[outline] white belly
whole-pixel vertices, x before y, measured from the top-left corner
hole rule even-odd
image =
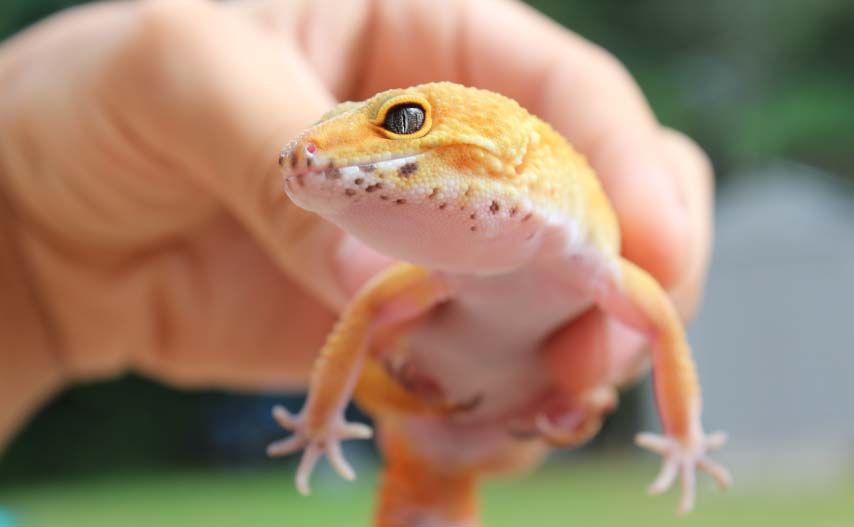
[[[514,273],[491,277],[450,277],[459,293],[453,302],[445,306],[410,332],[407,346],[411,363],[419,373],[425,374],[437,381],[446,399],[460,404],[477,399],[479,403],[470,411],[459,415],[460,420],[473,421],[493,420],[520,408],[550,386],[551,378],[541,358],[542,345],[548,336],[592,305],[589,295],[557,286],[550,280],[548,270],[534,265]]]

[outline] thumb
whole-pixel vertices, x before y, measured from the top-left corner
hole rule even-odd
[[[149,3],[140,37],[142,44],[133,47],[148,58],[145,62],[163,86],[159,112],[148,112],[149,137],[164,129],[179,140],[182,158],[196,184],[222,204],[290,277],[330,307],[340,309],[362,282],[390,262],[345,235],[338,228],[314,214],[294,206],[285,195],[278,165],[278,154],[282,146],[331,107],[335,100],[295,48],[281,39],[259,29],[258,25],[214,4],[191,1]],[[125,76],[123,82],[145,86],[146,69]],[[139,104],[152,104],[152,93],[144,93]],[[183,73],[191,63],[192,73]]]

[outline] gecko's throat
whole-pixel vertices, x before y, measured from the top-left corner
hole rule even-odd
[[[340,164],[311,141],[294,143],[282,152],[280,159],[287,194],[296,205],[319,214],[378,251],[393,257],[440,270],[471,272],[495,272],[520,265],[536,251],[542,238],[543,218],[528,199],[512,193],[502,193],[495,185],[477,187],[475,176],[458,172],[431,151],[352,160]]]

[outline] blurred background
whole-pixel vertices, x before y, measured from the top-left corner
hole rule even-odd
[[[674,518],[675,496],[648,500],[642,491],[657,470],[656,460],[638,453],[630,441],[637,429],[658,427],[647,382],[627,392],[600,437],[582,450],[556,455],[546,467],[525,478],[487,485],[484,496],[487,526],[543,525],[616,525],[621,524],[854,526],[854,2],[847,0],[770,0],[703,2],[672,0],[537,0],[529,3],[568,27],[612,51],[633,72],[662,123],[687,132],[711,154],[717,177],[716,247],[704,308],[690,330],[705,391],[705,423],[730,432],[731,442],[720,456],[735,471],[737,486],[727,494],[716,494],[702,481],[698,511],[685,520]],[[344,484],[322,469],[311,500],[299,500],[292,489],[293,461],[266,461],[263,448],[277,433],[268,411],[282,397],[176,391],[134,376],[70,389],[44,409],[0,456],[0,527],[16,525],[325,525],[368,525],[376,454],[371,445],[347,445],[362,479],[355,485]],[[60,0],[3,0],[0,4],[0,39],[73,2]],[[290,397],[285,404],[298,409],[302,399]]]

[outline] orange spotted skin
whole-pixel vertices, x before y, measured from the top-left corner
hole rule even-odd
[[[287,145],[280,157],[287,194],[297,205],[321,215],[376,250],[403,261],[371,280],[350,303],[320,354],[305,407],[297,416],[277,407],[273,415],[293,435],[269,446],[271,456],[305,450],[297,475],[297,488],[308,494],[308,476],[322,454],[345,479],[355,477],[339,447],[343,439],[367,437],[367,428],[343,420],[343,411],[352,396],[375,419],[388,464],[375,525],[479,526],[474,490],[481,474],[523,469],[535,465],[550,446],[573,446],[590,439],[617,402],[613,379],[627,376],[587,366],[596,361],[587,354],[566,371],[550,367],[551,359],[568,353],[552,337],[595,307],[650,338],[655,391],[665,435],[640,434],[637,443],[664,456],[663,471],[650,490],[665,491],[678,475],[682,481],[681,512],[693,507],[695,467],[709,473],[724,487],[730,476],[706,454],[724,442],[722,434],[705,435],[700,422],[701,401],[698,379],[683,327],[664,291],[650,275],[619,255],[619,229],[614,212],[590,165],[554,129],[503,95],[449,83],[435,83],[380,93],[365,101],[342,103]]]

